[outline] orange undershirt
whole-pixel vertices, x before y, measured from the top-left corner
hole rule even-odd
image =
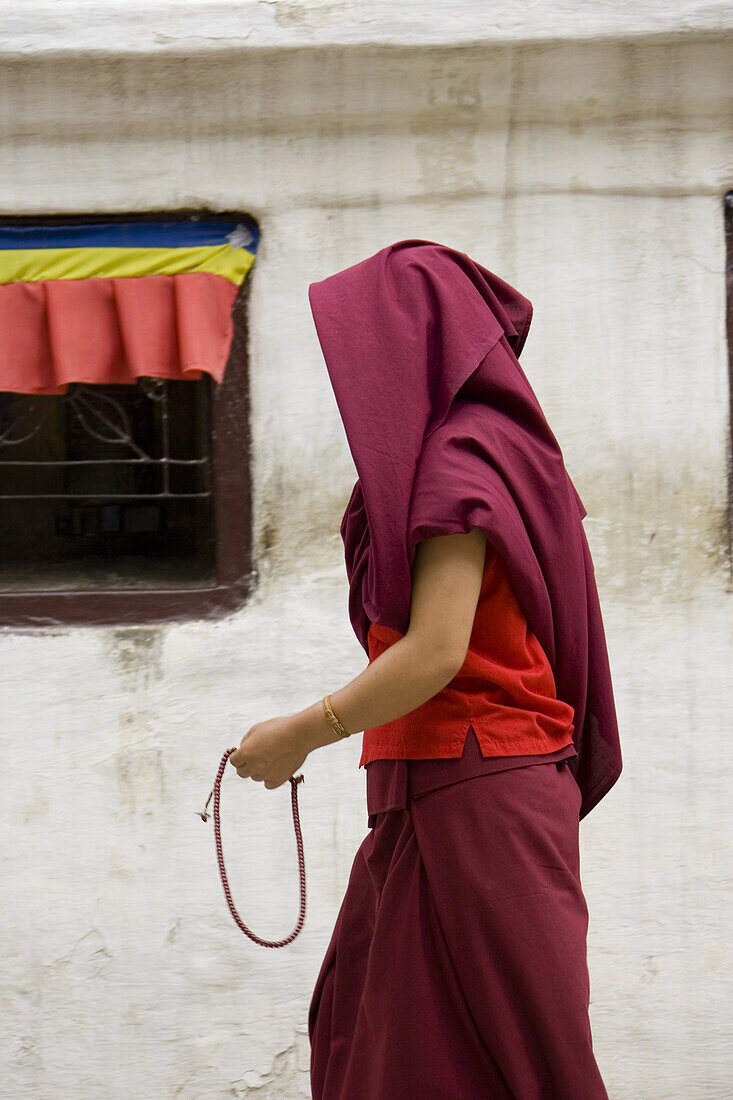
[[[574,709],[557,698],[552,668],[536,636],[529,628],[509,582],[503,557],[487,542],[482,584],[466,658],[459,672],[447,686],[416,709],[391,722],[364,731],[360,767],[378,758],[421,759],[461,757],[469,724],[474,727],[483,757],[544,754],[572,744]],[[403,635],[391,628],[371,623],[368,634],[369,663]]]

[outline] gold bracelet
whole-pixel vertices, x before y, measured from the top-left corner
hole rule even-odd
[[[323,711],[324,715],[335,733],[342,738],[350,736],[350,734],[345,728],[336,716],[333,711],[330,704],[330,697],[327,695],[322,698]]]

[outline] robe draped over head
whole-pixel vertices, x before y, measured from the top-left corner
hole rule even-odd
[[[558,697],[574,707],[576,757],[569,764],[582,793],[581,819],[601,800],[622,773],[622,759],[607,648],[592,559],[582,523],[586,511],[566,469],[559,444],[518,361],[533,317],[530,300],[461,251],[430,241],[409,238],[387,246],[366,259],[307,287],[315,327],[358,475],[341,522],[349,590],[349,613],[354,632],[367,653],[370,621],[406,633],[409,625],[413,563],[417,543],[424,538],[479,528],[504,559],[517,601],[552,665]]]

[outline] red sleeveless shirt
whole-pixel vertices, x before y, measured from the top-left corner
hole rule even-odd
[[[461,757],[469,724],[474,728],[483,756],[521,756],[549,753],[572,744],[574,709],[558,698],[551,666],[536,636],[532,632],[512,590],[502,556],[487,542],[481,589],[465,662],[449,684],[419,707],[389,723],[364,730],[360,767],[376,759],[427,759]],[[372,623],[368,632],[369,662],[404,635],[391,628]]]

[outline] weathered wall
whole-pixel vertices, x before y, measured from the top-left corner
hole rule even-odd
[[[78,55],[79,51],[101,55],[123,52],[127,54],[190,51],[216,53],[226,47],[257,49],[262,47],[395,45],[440,46],[534,41],[587,40],[605,36],[651,36],[680,40],[692,32],[713,34],[731,30],[730,6],[723,0],[643,0],[590,4],[582,0],[505,0],[495,13],[474,0],[455,0],[450,4],[427,6],[423,0],[313,0],[158,0],[153,5],[143,0],[26,0],[22,6],[1,0],[0,51],[8,55]]]
[[[0,209],[6,213],[141,210],[202,204],[247,210],[259,219],[263,237],[252,277],[251,354],[256,556],[261,581],[248,606],[226,621],[140,629],[91,628],[2,634],[2,802],[7,834],[0,856],[5,900],[0,930],[3,1096],[61,1100],[308,1096],[307,1003],[366,820],[358,738],[312,754],[300,792],[309,892],[306,930],[284,951],[266,951],[242,937],[230,921],[218,881],[211,830],[193,815],[207,795],[220,754],[255,721],[306,706],[359,672],[365,657],[350,630],[338,523],[355,475],[308,308],[306,285],[401,238],[424,237],[463,248],[528,294],[536,313],[522,362],[552,425],[585,505],[614,674],[625,761],[623,779],[581,826],[584,882],[590,910],[591,1015],[598,1059],[613,1100],[709,1100],[730,1095],[730,948],[725,919],[729,853],[731,586],[726,530],[728,441],[722,195],[731,184],[730,37],[708,40],[418,48],[307,48],[205,56],[6,61],[0,72]],[[273,792],[231,779],[224,792],[225,843],[235,897],[256,932],[273,937],[288,933],[297,916],[297,875],[287,786]]]

